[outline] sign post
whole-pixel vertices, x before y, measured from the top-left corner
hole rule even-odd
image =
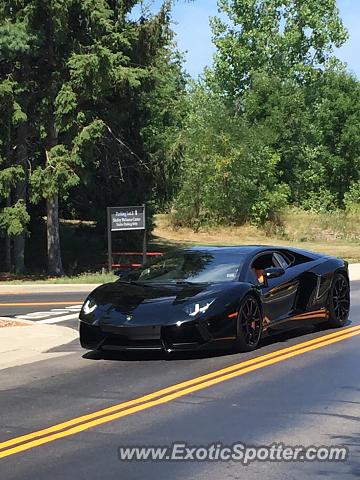
[[[108,206],[107,211],[108,241],[108,268],[110,273],[112,269],[113,260],[112,255],[112,232],[119,231],[144,230],[143,241],[143,263],[146,263],[147,254],[146,225],[146,208],[144,204],[140,206],[109,207]]]
[[[112,255],[112,240],[111,221],[111,211],[109,206],[107,209],[107,227],[108,233],[107,231],[108,237],[108,271],[112,273],[112,266],[113,262]]]

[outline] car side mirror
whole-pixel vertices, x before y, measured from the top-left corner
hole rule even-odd
[[[264,270],[264,276],[266,280],[277,278],[285,274],[285,269],[281,267],[271,267]]]
[[[113,271],[113,274],[119,277],[121,277],[125,274],[129,272],[128,271],[127,269],[118,269]]]

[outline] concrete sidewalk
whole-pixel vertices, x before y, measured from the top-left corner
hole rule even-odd
[[[350,267],[349,268],[350,280],[352,281],[356,281],[360,280],[360,264],[352,264],[348,266]]]
[[[28,325],[0,328],[0,370],[51,358],[62,356],[68,354],[67,352],[46,353],[50,350],[56,347],[67,344],[78,338],[78,332],[73,329],[65,327],[50,325],[41,325],[34,322],[26,322]]]

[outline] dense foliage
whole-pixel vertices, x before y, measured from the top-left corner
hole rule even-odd
[[[333,55],[333,48],[341,45],[347,37],[334,0],[319,1],[315,0],[218,0],[222,17],[211,20],[216,48],[213,69],[207,69],[201,82],[193,87],[189,95],[190,114],[186,121],[184,133],[185,153],[181,188],[174,204],[176,223],[197,226],[208,222],[234,224],[249,220],[261,226],[264,222],[277,220],[277,212],[288,204],[316,211],[327,211],[333,209],[357,209],[359,204],[360,158],[360,84]]]
[[[170,2],[166,2],[157,14],[145,13],[137,19],[130,13],[139,1],[135,0],[30,0],[0,0],[0,92],[1,104],[0,158],[1,162],[0,193],[4,206],[0,218],[0,228],[8,237],[6,248],[7,267],[10,268],[11,252],[9,237],[13,238],[13,254],[16,272],[24,270],[24,242],[29,218],[26,208],[30,211],[33,224],[46,214],[48,270],[50,274],[61,274],[63,270],[60,245],[59,216],[95,220],[103,224],[105,208],[110,205],[144,202],[153,196],[160,204],[171,196],[169,176],[178,162],[178,151],[173,145],[174,131],[182,120],[177,106],[186,88],[180,58],[176,51],[170,26]]]
[[[104,232],[106,206],[147,202],[152,210],[172,210],[176,223],[197,228],[203,224],[239,224],[249,221],[261,225],[268,221],[277,221],[279,211],[289,204],[316,212],[334,209],[358,211],[360,199],[360,84],[334,56],[333,49],[342,45],[348,38],[334,0],[218,0],[221,18],[211,19],[216,52],[213,67],[207,69],[197,83],[186,78],[171,28],[171,0],[165,1],[160,11],[141,10],[139,0],[0,0],[0,230],[4,269],[20,272],[25,270],[27,243],[41,233],[47,240],[48,271],[52,274],[63,273],[60,239],[59,218],[96,221],[99,231]],[[45,217],[46,231],[38,230]]]

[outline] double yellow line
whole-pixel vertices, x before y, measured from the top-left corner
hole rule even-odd
[[[5,441],[0,443],[0,459],[69,436],[82,432],[89,429],[156,406],[161,405],[181,397],[212,386],[233,378],[239,377],[248,373],[332,344],[360,335],[360,326],[348,328],[283,349],[242,362],[213,372],[154,392],[147,395],[78,417],[53,426]]]

